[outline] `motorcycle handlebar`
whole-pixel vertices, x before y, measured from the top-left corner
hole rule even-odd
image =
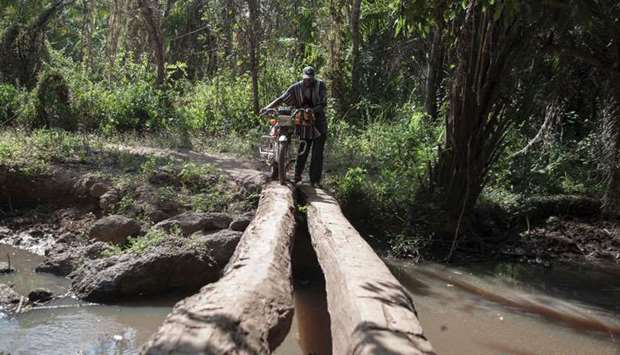
[[[270,108],[260,112],[259,115],[262,116],[276,115],[280,112],[276,109]],[[302,112],[313,112],[315,111],[311,108],[300,108],[293,111],[292,110],[291,116],[295,116],[297,113]]]

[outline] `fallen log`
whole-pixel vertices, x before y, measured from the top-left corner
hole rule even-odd
[[[143,350],[144,354],[270,354],[284,339],[289,330],[294,310],[292,294],[290,252],[293,241],[295,226],[293,192],[289,187],[270,182],[263,190],[256,216],[244,233],[234,254],[225,269],[223,277],[217,282],[203,287],[199,293],[179,302],[157,332],[145,346]]]
[[[424,336],[412,300],[402,285],[398,282],[385,265],[343,215],[337,201],[322,190],[304,186],[302,192],[307,204],[308,222],[312,243],[325,276],[328,308],[331,324],[333,354],[343,355],[380,354],[384,355],[401,354],[434,354],[431,344]]]

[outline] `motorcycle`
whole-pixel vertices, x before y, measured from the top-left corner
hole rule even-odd
[[[309,138],[316,137],[318,132],[314,126],[314,122],[315,118],[312,109],[298,109],[292,110],[284,108],[277,109],[269,109],[261,113],[261,115],[269,118],[270,129],[269,134],[261,137],[261,144],[259,148],[260,156],[271,169],[272,180],[278,179],[281,185],[286,184],[287,178],[287,172],[291,164],[297,159],[290,154],[292,144],[295,146],[301,144],[297,156],[304,154],[307,147],[306,142],[300,138]],[[306,132],[311,131],[311,135]]]

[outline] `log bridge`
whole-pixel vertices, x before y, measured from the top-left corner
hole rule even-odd
[[[294,243],[296,220],[295,192],[293,187],[269,182],[263,189],[256,216],[244,233],[238,246],[219,281],[205,286],[196,294],[177,303],[162,325],[143,348],[143,354],[271,354],[283,341],[290,329],[294,310],[291,264],[291,250]],[[432,346],[424,336],[410,296],[385,265],[343,215],[337,201],[322,190],[303,185],[298,191],[307,207],[307,220],[311,242],[324,275],[332,339],[332,355],[357,355],[434,354]]]

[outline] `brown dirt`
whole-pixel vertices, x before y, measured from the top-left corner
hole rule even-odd
[[[504,254],[513,255],[529,261],[548,263],[552,261],[602,263],[620,264],[620,223],[616,221],[611,221],[592,219],[561,217],[551,217],[545,224],[522,233],[517,242],[503,250]]]
[[[55,162],[47,172],[35,174],[23,171],[18,167],[4,166],[0,165],[0,242],[17,246],[41,254],[52,247],[53,240],[69,233],[80,237],[101,216],[113,213],[111,209],[126,194],[130,192],[135,195],[135,202],[124,214],[132,218],[141,214],[156,222],[188,210],[190,206],[181,205],[175,200],[161,200],[157,186],[147,182],[133,191],[116,190],[108,178],[99,175],[95,165]],[[230,184],[247,191],[251,189],[259,189],[267,176],[259,170],[259,164],[247,161],[241,161],[222,155],[204,154],[191,151],[164,149],[144,147],[111,146],[111,150],[119,150],[142,156],[169,157],[181,161],[193,161],[212,164],[230,178]]]
[[[89,195],[87,191],[83,191],[84,187],[79,178],[87,172],[71,169],[62,166],[56,165],[51,168],[49,172],[33,175],[19,170],[13,167],[4,166],[0,166],[0,211],[10,211],[14,209],[34,207],[44,203],[52,203],[56,206],[61,207],[80,205],[91,203],[95,200]]]
[[[116,149],[138,155],[145,155],[157,157],[172,158],[179,160],[189,160],[197,162],[212,164],[222,171],[235,182],[243,186],[260,186],[267,181],[268,175],[261,171],[261,165],[257,162],[237,159],[237,158],[221,154],[216,154],[197,152],[190,150],[156,148],[152,147],[138,146],[110,145],[111,148]]]

